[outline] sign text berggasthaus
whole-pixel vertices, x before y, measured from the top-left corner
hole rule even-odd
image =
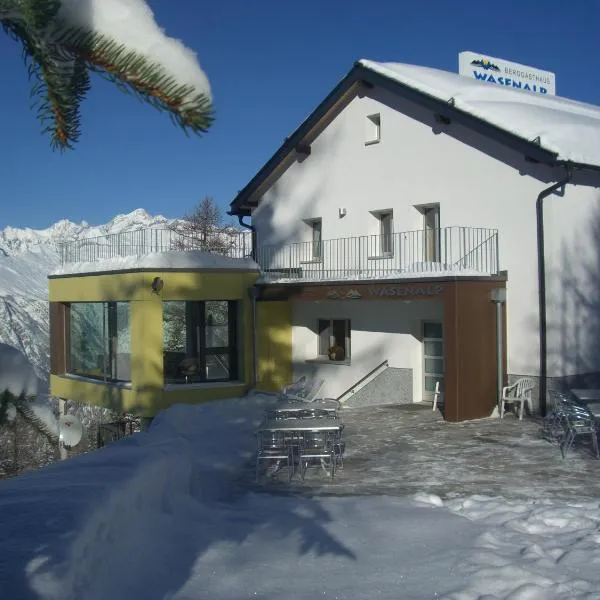
[[[459,53],[459,74],[492,84],[548,95],[555,95],[556,91],[555,80],[555,74],[528,66],[468,51]]]

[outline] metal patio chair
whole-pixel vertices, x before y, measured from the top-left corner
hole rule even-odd
[[[293,448],[287,441],[283,432],[277,431],[257,431],[256,470],[255,477],[258,482],[260,474],[260,466],[264,463],[275,462],[277,472],[284,461],[288,471],[288,483],[291,479],[294,471],[294,465]]]
[[[593,416],[587,410],[578,407],[565,410],[565,423],[566,431],[565,436],[561,444],[561,453],[564,460],[577,437],[591,436],[592,447],[597,458],[600,458],[600,453],[598,445],[598,435],[597,424]]]
[[[557,390],[549,390],[547,396],[547,411],[543,421],[542,432],[543,437],[562,446],[562,444],[567,433],[567,428],[566,411],[574,405],[573,399],[566,394]]]
[[[283,387],[283,388],[277,395],[278,399],[284,401],[289,399],[288,396],[296,396],[303,395],[307,386],[309,383],[308,377],[304,375],[295,381],[288,385]]]
[[[278,396],[280,400],[289,401],[294,401],[310,403],[317,401],[321,389],[324,385],[325,379],[311,380],[305,377],[303,385],[301,382],[302,378],[298,381],[283,389]]]
[[[580,405],[570,395],[554,390],[550,390],[547,397],[548,401],[547,413],[544,419],[543,430],[544,437],[558,444],[561,451],[562,458],[564,459],[578,437],[590,436],[592,446],[597,458],[600,458],[600,450],[598,446],[598,423],[586,407]]]
[[[337,460],[334,445],[334,436],[329,432],[305,432],[298,450],[298,459],[301,478],[304,480],[306,472],[312,461],[318,460],[321,467],[326,470],[329,466],[328,474],[333,480],[335,472]]]

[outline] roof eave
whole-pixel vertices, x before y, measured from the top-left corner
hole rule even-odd
[[[283,143],[275,153],[250,181],[237,195],[231,203],[228,215],[250,216],[252,207],[246,203],[262,182],[272,171],[289,153],[295,149],[307,134],[334,105],[351,86],[360,80],[358,73],[362,72],[359,64],[357,62],[348,73],[316,108]]]

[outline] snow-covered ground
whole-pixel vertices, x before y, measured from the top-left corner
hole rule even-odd
[[[243,598],[446,599],[600,599],[600,510],[594,487],[571,500],[560,499],[571,485],[569,463],[576,473],[597,464],[580,449],[547,484],[547,490],[557,490],[557,496],[525,493],[530,486],[521,469],[514,470],[514,487],[521,486],[523,495],[510,497],[432,493],[427,477],[457,485],[469,472],[453,467],[460,450],[449,447],[455,432],[476,437],[501,426],[498,432],[513,430],[506,453],[520,453],[514,442],[535,431],[532,424],[509,417],[502,422],[485,420],[465,428],[437,422],[425,412],[380,409],[383,423],[398,420],[397,429],[380,426],[380,459],[372,463],[382,480],[405,463],[419,459],[418,437],[426,460],[413,473],[414,481],[422,481],[422,490],[408,495],[394,495],[390,487],[382,486],[387,494],[324,495],[328,484],[317,469],[308,475],[313,485],[296,485],[286,493],[264,493],[269,487],[252,485],[253,430],[272,399],[265,395],[194,406],[176,405],[158,416],[149,431],[103,449],[16,479],[0,482],[0,575],[2,598],[39,600],[102,599],[239,600]],[[367,409],[350,409],[345,413],[348,453],[341,481],[359,477],[360,450],[367,440],[356,434]],[[447,426],[446,442],[438,440],[432,452],[447,454],[446,467],[427,473],[428,435]],[[515,454],[515,461],[559,463],[555,448],[532,439],[537,452]],[[403,456],[384,450],[395,444],[394,431],[400,432],[399,448],[409,443],[409,429],[415,429],[414,443]],[[485,452],[481,461],[471,449],[472,464],[495,472]],[[320,495],[311,494],[317,483],[323,489]],[[498,470],[498,479],[511,476]]]

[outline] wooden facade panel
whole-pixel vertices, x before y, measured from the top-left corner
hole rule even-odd
[[[343,300],[356,301],[365,300],[390,301],[428,299],[433,299],[443,297],[447,289],[454,284],[435,282],[397,283],[399,282],[343,285],[338,284],[324,285],[307,284],[303,285],[292,285],[262,289],[261,300],[279,300],[310,301]]]
[[[489,417],[497,403],[497,350],[496,327],[496,306],[491,300],[491,289],[505,286],[499,281],[458,283],[447,297],[444,311],[446,384],[445,395],[445,418],[450,421],[461,421]],[[506,357],[506,338],[504,337],[504,348],[503,353]],[[504,360],[504,371],[506,371],[506,360]]]
[[[68,345],[67,334],[67,307],[64,303],[58,302],[49,302],[50,350],[50,372],[54,375],[63,375],[67,370],[67,351]]]

